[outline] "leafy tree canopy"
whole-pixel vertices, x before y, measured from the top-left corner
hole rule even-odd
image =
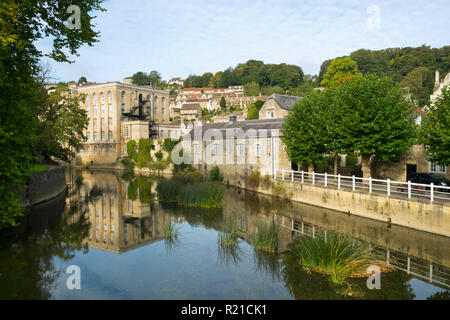
[[[343,82],[354,79],[353,78],[361,76],[361,74],[358,70],[357,63],[349,57],[342,58],[338,58],[333,60],[328,67],[327,72],[323,77],[321,84],[323,86],[329,87],[341,84]]]
[[[450,165],[450,87],[448,86],[443,88],[442,93],[437,99],[433,105],[426,109],[426,114],[422,121],[422,124],[420,132],[420,141],[424,144],[426,152],[430,161],[436,162],[442,165]]]

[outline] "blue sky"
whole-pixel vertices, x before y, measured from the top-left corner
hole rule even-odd
[[[81,76],[86,76],[88,80],[96,82],[117,81],[138,71],[158,70],[166,80],[176,76],[186,77],[190,74],[220,71],[251,59],[261,60],[267,63],[286,63],[299,65],[307,74],[318,74],[321,63],[326,59],[348,54],[353,51],[362,48],[375,50],[383,48],[428,45],[435,47],[450,45],[450,6],[448,0],[372,1],[344,0],[313,1],[289,0],[169,0],[108,0],[102,5],[108,10],[98,14],[95,20],[96,28],[101,32],[100,41],[92,47],[85,46],[80,49],[80,57],[72,57],[76,62],[72,64],[51,62],[53,77],[60,81],[77,80]],[[50,41],[44,40],[37,44],[44,52],[48,52]]]

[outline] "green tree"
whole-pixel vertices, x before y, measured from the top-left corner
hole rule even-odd
[[[252,120],[259,119],[259,112],[257,106],[255,104],[251,104],[248,110],[247,115],[247,120]]]
[[[424,145],[429,160],[444,165],[450,165],[450,87],[448,86],[443,88],[442,93],[430,107],[425,110],[426,114],[422,121],[422,126],[420,132],[420,140]]]
[[[148,85],[150,84],[150,80],[148,75],[146,73],[142,72],[136,72],[132,77],[132,83],[139,86]]]
[[[261,91],[262,95],[268,96],[274,94],[285,94],[286,92],[286,90],[281,87],[277,85],[278,86],[271,86],[262,88]]]
[[[258,83],[254,81],[252,82],[246,83],[244,86],[244,92],[246,96],[258,96],[260,92],[260,87]]]
[[[42,98],[42,86],[38,79],[38,61],[45,55],[34,45],[47,36],[52,36],[52,47],[47,56],[59,62],[69,62],[69,55],[78,55],[78,49],[84,44],[93,45],[98,39],[99,33],[93,30],[92,17],[92,11],[105,11],[100,6],[101,0],[24,0],[20,1],[10,0],[2,0],[0,4],[0,72],[0,111],[0,152],[2,156],[0,160],[0,227],[14,224],[14,218],[21,213],[20,202],[17,191],[23,185],[30,171],[33,159],[33,147],[39,128],[36,113],[36,102]],[[71,29],[67,27],[67,20],[71,14],[66,11],[70,5],[78,5],[81,9],[81,24],[79,29]]]
[[[83,76],[79,78],[78,83],[78,84],[87,83],[87,78]]]
[[[150,153],[152,145],[152,140],[148,138],[141,138],[138,143],[138,152],[136,156],[136,163],[139,167],[143,167],[151,161],[151,157]]]
[[[150,84],[154,87],[158,87],[162,85],[161,80],[161,75],[158,71],[154,70],[148,74],[148,78],[149,84]]]
[[[226,101],[223,95],[220,100],[220,103],[219,104],[222,109],[226,109]]]
[[[138,154],[136,148],[136,142],[135,140],[131,140],[127,142],[127,153],[130,158],[136,161],[137,160],[137,156]]]
[[[253,104],[257,107],[258,113],[264,104],[264,101],[258,100],[256,100]]]
[[[422,107],[428,104],[429,100],[430,94],[434,86],[434,72],[426,67],[418,67],[406,75],[400,83],[401,87],[407,87],[412,98],[416,101],[418,106]]]
[[[381,160],[397,160],[401,153],[412,145],[416,136],[413,110],[407,105],[406,92],[387,77],[380,78],[374,75],[367,76],[343,83],[338,89],[340,103],[346,116],[345,122],[339,127],[344,128],[351,128],[351,134],[348,139],[347,144],[349,153],[357,153],[361,155],[363,176],[367,177],[371,176],[371,160],[375,157]]]
[[[324,124],[323,110],[322,108],[324,103],[323,95],[319,92],[313,92],[295,104],[292,109],[286,117],[281,130],[282,134],[281,138],[286,147],[286,150],[290,160],[297,163],[309,165],[309,171],[313,171],[313,167],[314,163],[321,161],[327,151],[326,145],[328,133]]]
[[[323,77],[323,79],[320,85],[328,87],[341,84],[343,82],[354,79],[353,78],[361,76],[361,74],[358,70],[357,63],[349,57],[342,58],[338,58],[333,60],[327,70],[327,73]]]
[[[69,161],[82,146],[82,141],[86,138],[82,131],[88,127],[88,119],[87,112],[80,108],[80,101],[85,97],[72,96],[70,90],[67,86],[58,86],[50,95],[45,94],[44,102],[37,109],[37,114],[39,121],[37,139],[33,142],[34,155],[37,157],[43,157],[48,160],[52,157],[65,161]]]

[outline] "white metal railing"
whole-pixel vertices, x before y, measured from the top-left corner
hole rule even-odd
[[[389,179],[384,180],[380,179],[368,178],[364,178],[352,176],[335,175],[326,173],[319,173],[302,171],[286,170],[283,169],[274,171],[274,179],[280,179],[284,181],[307,183],[328,188],[343,189],[355,191],[362,191],[370,193],[383,194],[387,196],[399,196],[408,198],[423,199],[431,201],[450,201],[450,187],[441,185],[413,183],[410,181],[407,182],[393,181]]]

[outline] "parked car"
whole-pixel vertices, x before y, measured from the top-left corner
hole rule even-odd
[[[450,183],[441,176],[436,174],[424,173],[414,173],[410,174],[410,180],[412,183],[429,184],[433,183],[434,187],[434,190],[440,192],[450,192],[450,190],[449,189],[439,188],[439,186],[443,186],[448,187]],[[425,190],[430,190],[430,187],[425,187]],[[417,186],[413,187],[417,189]]]

